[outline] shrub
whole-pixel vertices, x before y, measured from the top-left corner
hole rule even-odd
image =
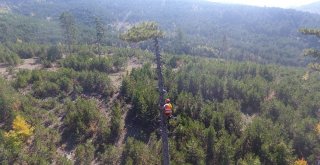
[[[20,57],[17,54],[6,47],[4,47],[0,46],[0,62],[13,66],[19,64],[21,61]]]
[[[57,60],[62,58],[62,54],[58,47],[57,46],[53,46],[49,48],[47,54],[47,60],[51,62],[55,62]]]
[[[11,124],[14,118],[14,110],[18,110],[20,104],[19,99],[19,98],[13,90],[8,84],[6,84],[4,80],[0,78],[0,119],[1,123],[4,123],[6,127],[9,127]]]
[[[35,54],[31,48],[28,47],[24,49],[20,49],[18,52],[19,57],[20,55],[20,58],[24,59],[31,58],[35,56]]]
[[[111,129],[110,127],[111,132],[110,137],[111,142],[115,142],[118,138],[120,134],[121,128],[121,107],[120,103],[117,102],[113,108],[112,112],[111,125]]]
[[[94,146],[88,141],[87,143],[79,145],[76,149],[75,153],[76,161],[75,159],[75,164],[81,164],[88,165],[92,163],[90,162],[92,162],[94,158],[94,154],[95,150]]]
[[[102,73],[98,72],[80,72],[77,80],[83,89],[85,93],[93,93],[100,94],[104,96],[109,96],[112,92],[111,82],[109,78]]]
[[[31,72],[27,70],[20,70],[17,75],[17,78],[15,82],[14,83],[14,87],[17,88],[24,88],[28,86],[26,85],[28,85],[31,78]]]
[[[53,97],[57,96],[60,92],[60,90],[59,86],[55,83],[47,81],[48,82],[38,82],[34,84],[33,89],[33,96],[40,98]]]
[[[67,112],[66,116],[64,120],[64,124],[68,129],[67,133],[69,133],[69,130],[70,130],[70,134],[75,138],[76,142],[80,142],[90,137],[94,134],[96,134],[98,130],[96,128],[98,127],[98,123],[100,119],[99,112],[95,101],[90,100],[78,99],[75,103],[69,102],[66,107],[67,111]]]
[[[34,128],[29,125],[22,116],[18,115],[18,117],[17,115],[13,121],[12,126],[12,130],[9,130],[11,131],[5,133],[5,137],[8,139],[12,140],[14,145],[16,146],[20,146],[22,142],[25,142],[33,133]]]

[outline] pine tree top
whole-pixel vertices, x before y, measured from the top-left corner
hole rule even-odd
[[[144,41],[149,39],[163,37],[164,35],[164,33],[160,30],[159,29],[158,24],[154,22],[142,22],[142,23],[135,25],[131,28],[125,33],[121,35],[121,39],[131,42],[137,42]]]

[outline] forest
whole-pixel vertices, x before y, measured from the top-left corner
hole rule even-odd
[[[66,2],[61,0],[49,0],[41,1],[31,0],[27,2],[23,0],[10,0],[3,3],[10,7],[11,11],[1,17],[0,31],[5,31],[8,33],[0,33],[0,40],[3,34],[9,34],[12,38],[4,41],[16,41],[15,37],[23,40],[44,43],[59,43],[63,37],[59,28],[59,17],[61,13],[67,11],[73,14],[78,26],[77,42],[84,44],[91,44],[94,42],[95,28],[94,17],[99,17],[105,24],[106,32],[105,43],[109,46],[122,46],[127,44],[118,39],[118,33],[124,31],[128,25],[143,21],[156,21],[166,32],[166,37],[162,41],[162,49],[172,54],[182,54],[238,60],[245,61],[249,60],[255,62],[266,64],[275,63],[288,66],[305,66],[307,62],[301,57],[303,49],[309,46],[316,47],[315,38],[302,36],[298,31],[299,28],[316,28],[320,22],[318,15],[289,9],[271,8],[262,8],[249,6],[233,5],[228,5],[210,2],[203,0],[196,1],[192,0],[155,0],[151,1],[139,0],[132,1],[126,0],[119,0],[115,1],[107,0],[70,0]],[[141,44],[142,49],[148,47],[146,44]],[[17,28],[6,28],[11,26]],[[10,17],[17,17],[15,20]],[[15,32],[19,29],[22,32]]]
[[[319,161],[320,151],[320,86],[318,40],[320,30],[310,30],[301,28],[316,28],[320,21],[319,15],[300,12],[291,9],[269,8],[219,4],[205,1],[175,0],[168,2],[138,0],[134,2],[121,0],[115,2],[94,0],[92,3],[84,0],[64,2],[60,0],[32,1],[13,0],[9,2],[0,2],[0,6],[8,6],[0,15],[0,164],[74,164],[85,165],[89,164],[136,165],[162,164],[162,140],[160,124],[159,92],[154,43],[150,40],[132,44],[122,36],[138,22],[155,21],[164,32],[163,38],[159,38],[163,78],[165,90],[165,98],[171,98],[174,118],[166,121],[169,143],[170,164],[211,165],[228,165],[232,164],[247,165],[299,165],[314,164]],[[304,57],[309,52],[311,56]],[[191,7],[194,11],[188,12]]]

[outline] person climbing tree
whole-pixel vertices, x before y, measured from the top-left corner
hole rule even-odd
[[[170,119],[174,116],[172,115],[173,111],[172,108],[174,107],[172,105],[169,98],[168,97],[165,101],[164,109],[164,113],[167,118],[168,119]]]

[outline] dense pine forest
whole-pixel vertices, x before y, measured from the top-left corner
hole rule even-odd
[[[148,21],[155,21],[164,32],[160,42],[162,69],[165,91],[165,98],[171,98],[174,118],[166,121],[169,141],[170,164],[245,165],[299,165],[314,164],[319,161],[320,151],[320,97],[319,52],[309,48],[319,48],[318,39],[320,32],[316,30],[303,30],[303,28],[319,28],[320,16],[290,9],[229,5],[199,0],[174,0],[170,1],[124,0],[111,1],[107,0],[72,0],[68,1],[56,0],[27,1],[21,0],[9,0],[0,3],[0,164],[104,164],[139,165],[162,164],[162,131],[160,127],[159,80],[154,53],[154,44],[152,40],[135,43],[127,42],[122,35],[136,24]],[[303,57],[307,53],[312,53],[310,57]]]

